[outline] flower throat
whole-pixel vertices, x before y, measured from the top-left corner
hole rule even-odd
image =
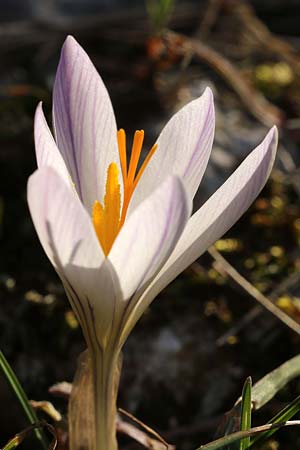
[[[124,223],[131,197],[145,169],[157,147],[157,143],[152,147],[137,173],[138,162],[140,158],[144,137],[144,130],[137,130],[134,135],[130,159],[128,168],[127,166],[126,135],[124,130],[120,129],[117,133],[118,148],[122,174],[124,190],[123,203],[121,207],[121,197],[118,168],[117,164],[113,162],[108,166],[104,199],[102,205],[97,199],[93,207],[92,218],[94,227],[100,244],[105,255],[107,256],[117,235]]]

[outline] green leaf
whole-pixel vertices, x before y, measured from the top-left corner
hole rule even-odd
[[[252,382],[251,377],[248,377],[244,385],[242,394],[241,411],[241,431],[248,431],[251,427],[251,409],[252,405],[251,400],[251,396]],[[239,450],[245,450],[249,447],[250,443],[250,437],[246,437],[240,441]]]
[[[274,397],[280,389],[281,389],[290,381],[296,377],[300,375],[300,355],[297,355],[284,363],[271,372],[266,375],[262,378],[253,386],[252,391],[252,401],[254,405],[255,410],[258,410]]]
[[[175,0],[146,0],[146,7],[149,18],[156,33],[157,32],[161,32],[164,27],[166,27],[168,21],[171,15],[175,2]]]
[[[43,428],[43,427],[47,428],[50,433],[51,433],[53,437],[52,441],[48,447],[45,447],[49,450],[55,450],[57,446],[57,441],[56,432],[53,426],[44,421],[42,421],[28,427],[19,433],[15,435],[12,439],[9,440],[5,446],[0,450],[14,450],[17,446],[21,444],[26,437],[33,431],[31,430],[37,430],[37,428]]]
[[[39,422],[39,420],[34,410],[30,404],[26,394],[22,387],[13,370],[6,359],[1,350],[0,353],[0,366],[7,380],[19,401],[31,425],[34,425]],[[48,442],[42,430],[36,429],[35,432],[38,439],[42,445],[45,450],[48,448]]]
[[[260,379],[252,388],[252,405],[254,410],[258,410],[274,397],[280,389],[281,389],[291,380],[300,375],[300,355],[297,355],[284,363]],[[240,411],[242,397],[237,401],[232,409],[224,415],[222,422],[218,428],[217,432],[217,436],[223,436],[238,430],[239,429]]]
[[[17,447],[22,441],[22,440],[19,435],[15,435],[3,448],[2,450],[11,450]]]
[[[271,424],[266,424],[261,426],[255,427],[245,431],[239,431],[228,435],[201,446],[195,450],[217,450],[241,440],[242,439],[257,435],[263,432],[276,430],[281,427],[294,426],[300,426],[300,419],[295,421],[290,421],[281,423]]]
[[[30,426],[21,432],[16,434],[13,438],[9,440],[7,444],[4,446],[2,450],[12,450],[22,443],[25,438],[34,428],[34,426]]]
[[[288,421],[298,413],[300,412],[300,396],[299,396],[295,399],[278,413],[267,423],[273,424],[276,424]],[[251,442],[251,446],[255,443],[260,442],[267,439],[277,431],[277,429],[273,429],[264,433],[259,436],[255,437]]]

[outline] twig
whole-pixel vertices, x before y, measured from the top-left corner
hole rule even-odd
[[[125,434],[138,442],[145,447],[151,450],[175,450],[175,446],[168,444],[159,434],[139,420],[129,413],[119,407],[120,412],[125,415],[145,429],[149,433],[155,436],[157,439],[150,438],[147,434],[131,424],[122,420],[118,415],[116,425],[117,432]],[[72,389],[72,384],[65,382],[61,382],[54,385],[49,388],[49,392],[54,395],[65,398],[65,399],[69,399]]]
[[[63,381],[64,382],[60,382],[53,385],[48,389],[48,392],[53,395],[59,397],[61,397],[68,400],[71,394],[72,388],[72,383],[67,382]]]
[[[153,435],[162,445],[163,443],[164,448],[168,450],[174,449],[174,446],[173,446],[169,444],[154,430],[148,426],[131,414],[121,408],[118,408],[119,412],[120,412],[125,415],[143,428],[149,433]],[[143,438],[147,438],[147,442],[152,442],[153,440],[154,439],[150,439],[146,434]],[[140,431],[133,427],[135,431],[135,432]],[[151,448],[155,448],[150,446],[148,446],[146,447]]]
[[[62,420],[62,416],[59,411],[55,408],[51,402],[47,401],[40,401],[30,400],[30,403],[32,407],[36,410],[41,410],[44,412],[56,422],[58,422]]]
[[[244,431],[238,431],[227,435],[223,437],[210,442],[208,444],[202,445],[195,450],[215,450],[223,448],[230,445],[236,441],[246,437],[258,435],[263,432],[289,426],[300,426],[300,420],[294,420],[292,421],[288,421],[277,423],[270,423],[260,426],[254,427]]]
[[[292,69],[297,70],[300,65],[300,61],[293,47],[288,43],[274,36],[263,22],[257,17],[253,8],[249,2],[244,0],[229,0],[229,4],[233,12],[241,22],[243,29],[247,34],[252,36],[256,40],[258,45],[268,50],[269,52],[274,53],[289,64],[291,65]]]
[[[222,6],[223,0],[209,0],[203,17],[198,31],[196,32],[195,37],[202,38],[202,39],[207,38],[208,35],[212,27],[213,27],[217,20],[220,10]]]
[[[242,329],[260,315],[264,308],[259,304],[254,307],[246,314],[233,326],[225,333],[217,339],[216,343],[219,347],[226,344],[230,336],[238,334]],[[289,288],[296,284],[300,283],[300,273],[296,272],[287,278],[282,281],[270,294],[268,297],[271,301],[275,300],[276,298]]]
[[[300,334],[300,325],[293,319],[283,311],[274,304],[273,304],[271,300],[264,295],[247,280],[213,247],[210,247],[208,251],[217,263],[215,267],[221,273],[225,271],[229,276],[251,296],[256,300],[266,309],[270,312],[291,329],[298,334]]]
[[[180,54],[183,56],[191,52],[201,60],[208,64],[214,70],[221,75],[223,79],[227,82],[236,93],[249,112],[261,122],[267,126],[277,125],[281,126],[284,116],[282,111],[267,100],[255,89],[246,82],[240,73],[230,61],[216,51],[211,48],[200,41],[169,30],[164,33],[164,38],[167,46],[169,46],[172,52]]]
[[[227,343],[229,338],[236,335],[245,327],[256,318],[260,315],[263,310],[262,306],[261,305],[257,305],[254,307],[246,314],[232,327],[225,333],[217,339],[216,344],[219,347],[221,347]]]
[[[222,417],[223,416],[215,416],[203,419],[202,417],[201,421],[196,420],[195,423],[184,424],[168,431],[165,431],[164,434],[168,439],[176,440],[183,437],[195,435],[199,435],[201,433],[210,434],[215,431]]]
[[[175,450],[175,447],[170,445],[166,446],[165,444],[158,440],[151,438],[144,432],[133,425],[118,418],[117,423],[117,431],[120,433],[125,434],[133,439],[138,442],[145,447],[151,450],[166,450],[166,448],[170,450]]]

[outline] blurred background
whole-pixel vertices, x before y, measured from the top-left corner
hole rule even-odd
[[[300,2],[296,0],[215,0],[173,1],[103,0],[2,0],[0,4],[0,282],[0,347],[13,367],[30,398],[51,401],[64,417],[59,426],[63,436],[67,402],[47,391],[57,381],[72,381],[78,356],[84,348],[83,339],[60,282],[42,250],[31,222],[26,201],[26,185],[28,177],[36,168],[33,138],[33,118],[37,103],[42,99],[48,119],[51,124],[51,93],[61,46],[67,35],[72,34],[85,49],[101,74],[111,96],[119,127],[124,127],[129,135],[139,128],[145,129],[145,149],[149,149],[169,117],[184,104],[200,95],[208,84],[214,92],[217,122],[215,143],[208,169],[196,199],[197,206],[204,202],[259,142],[274,123],[280,128],[280,145],[276,166],[266,188],[248,212],[209,253],[202,257],[165,289],[140,321],[125,347],[119,405],[161,433],[167,440],[181,449],[191,449],[212,438],[224,412],[230,408],[240,394],[244,379],[250,374],[255,381],[299,351],[300,318],[299,257],[300,220],[299,148],[300,134]],[[27,424],[19,405],[0,373],[0,447]],[[268,420],[285,403],[300,393],[300,381],[293,381],[257,417],[258,423]],[[266,443],[265,450],[300,449],[299,432],[288,430]],[[141,448],[131,440],[124,439],[121,448]],[[266,310],[274,306],[275,315]]]

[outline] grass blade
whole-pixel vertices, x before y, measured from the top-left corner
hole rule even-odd
[[[0,352],[0,366],[7,380],[19,401],[31,425],[34,425],[39,422],[39,420],[34,410],[30,404],[26,394],[23,389],[15,374],[13,370],[6,359],[1,350]],[[38,439],[41,443],[45,450],[49,447],[48,446],[47,438],[41,430],[37,429],[35,431]]]
[[[44,421],[37,423],[28,427],[19,433],[18,433],[11,439],[8,442],[1,450],[13,450],[22,443],[27,436],[33,431],[31,430],[37,430],[37,428],[41,428],[46,427],[53,437],[52,441],[49,447],[48,446],[48,450],[55,450],[58,442],[57,439],[55,428],[51,425]]]
[[[259,409],[272,399],[277,393],[280,390],[289,382],[296,377],[300,376],[300,355],[296,355],[296,356],[282,364],[271,372],[266,375],[262,378],[253,386],[252,391],[252,400],[255,405],[255,410]]]
[[[300,412],[300,396],[299,396],[295,399],[283,409],[272,418],[268,423],[272,424],[276,424],[288,421],[298,413]],[[268,431],[254,438],[251,442],[251,446],[259,441],[265,440],[267,439],[277,431],[277,429],[273,429],[273,430]]]
[[[300,375],[300,355],[297,355],[284,363],[262,378],[253,386],[251,391],[252,403],[253,404],[256,412],[258,410],[271,400],[277,393],[281,389],[291,380]],[[224,417],[217,431],[216,436],[217,437],[223,436],[234,432],[240,430],[240,411],[242,395],[237,401],[232,409],[224,415]],[[289,416],[290,419],[293,416]]]
[[[263,432],[276,430],[283,427],[292,426],[300,426],[300,420],[296,420],[294,421],[289,421],[281,423],[270,424],[266,424],[261,426],[255,427],[245,431],[239,431],[228,435],[201,446],[195,450],[214,450],[223,449],[224,447],[234,443],[248,437],[254,436]]]
[[[252,382],[251,377],[248,377],[245,382],[242,393],[241,412],[241,431],[248,431],[251,427],[251,396]],[[250,443],[250,435],[240,441],[239,450],[245,450],[249,447]]]

